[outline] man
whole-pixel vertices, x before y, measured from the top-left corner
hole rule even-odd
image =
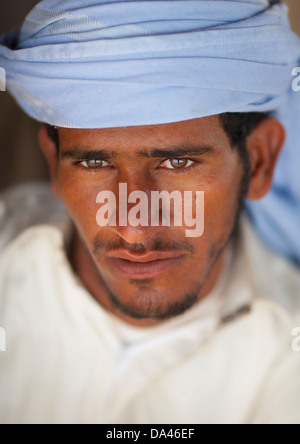
[[[49,164],[54,192],[67,208],[67,215],[45,189],[14,190],[2,197],[3,250],[0,261],[0,324],[7,334],[6,352],[0,355],[0,420],[4,423],[300,423],[300,355],[291,349],[292,333],[298,322],[300,277],[296,268],[262,247],[245,216],[240,217],[246,195],[252,201],[264,197],[270,189],[276,162],[285,140],[285,128],[270,113],[281,108],[290,85],[290,69],[299,55],[299,41],[287,28],[286,10],[280,2],[209,2],[201,1],[133,2],[55,1],[47,0],[40,3],[27,18],[20,34],[12,34],[1,39],[0,62],[6,70],[8,88],[30,115],[43,123],[39,140]],[[180,204],[159,207],[157,224],[152,222],[152,200],[156,192],[172,194],[175,190],[178,196],[190,197],[191,215],[177,224],[173,216],[184,211]],[[204,233],[197,237],[187,237],[190,219],[197,220],[201,194],[204,193]],[[102,218],[97,216],[101,203],[107,206]],[[109,206],[106,201],[115,196],[117,204]],[[135,210],[135,223],[127,223]],[[126,197],[122,196],[121,185],[126,185]],[[164,224],[167,215],[173,223]]]

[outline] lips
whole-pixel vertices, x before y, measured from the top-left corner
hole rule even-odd
[[[133,279],[140,279],[154,277],[160,275],[181,262],[185,256],[182,255],[174,255],[174,253],[163,252],[163,253],[150,252],[143,254],[136,254],[123,250],[119,250],[108,255],[108,261],[114,269],[124,275]]]

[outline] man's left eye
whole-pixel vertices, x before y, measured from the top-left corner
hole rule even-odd
[[[182,159],[178,158],[180,159],[169,159],[162,163],[161,168],[164,168],[174,170],[186,169],[193,165],[195,162],[189,159]]]
[[[106,161],[94,159],[92,160],[87,160],[80,163],[80,165],[84,167],[84,168],[91,169],[101,168],[108,167],[111,165]]]

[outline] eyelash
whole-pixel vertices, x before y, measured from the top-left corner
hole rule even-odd
[[[194,163],[188,167],[184,168],[180,168],[176,169],[177,168],[171,169],[173,168],[165,168],[161,167],[159,168],[166,171],[169,173],[177,175],[180,174],[185,174],[189,173],[200,164],[202,163],[198,160],[187,158],[171,158],[173,159],[168,158],[163,161],[162,164],[169,160],[182,160],[191,161]]]
[[[201,161],[189,158],[168,158],[164,160],[163,160],[158,168],[167,171],[168,173],[175,174],[175,175],[188,173],[202,163]],[[190,166],[185,168],[180,168],[176,169],[166,168],[161,167],[162,164],[169,160],[178,160],[176,159],[192,161],[193,163],[194,164]],[[98,170],[103,170],[108,168],[112,168],[112,165],[107,166],[103,167],[86,167],[82,165],[85,162],[89,162],[86,160],[82,160],[84,161],[78,161],[73,164],[82,170],[89,173],[96,173],[100,171]],[[100,160],[98,159],[91,159],[94,160]],[[102,161],[105,162],[107,161]]]
[[[88,162],[88,160],[81,160],[83,161],[78,161],[74,163],[74,165],[85,172],[90,173],[96,173],[100,171],[98,170],[102,170],[113,167],[111,165],[104,167],[86,167],[82,165],[84,162]],[[96,160],[98,161],[100,159],[93,159],[91,160]],[[104,161],[102,162],[107,162],[105,161]]]

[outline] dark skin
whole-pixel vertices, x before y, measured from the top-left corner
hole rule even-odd
[[[73,240],[71,261],[74,269],[86,287],[102,307],[128,323],[138,326],[152,326],[174,316],[174,307],[183,312],[208,295],[216,283],[221,271],[238,212],[238,203],[244,171],[237,149],[233,149],[217,115],[185,122],[153,126],[95,130],[59,129],[60,143],[60,153],[58,158],[55,145],[43,126],[40,133],[40,143],[49,163],[53,187],[57,196],[64,201],[76,228],[76,233]],[[152,191],[205,191],[205,232],[201,238],[185,238],[186,227],[99,227],[96,222],[96,214],[99,206],[96,202],[96,196],[100,191],[109,190],[118,195],[118,183],[128,183],[128,193],[140,189],[148,194]],[[251,178],[247,197],[254,200],[260,199],[269,191],[277,159],[285,140],[285,130],[276,119],[266,118],[249,136],[247,143],[251,166]],[[118,249],[130,252],[140,252],[163,251],[180,257],[170,268],[154,277],[146,279],[130,279],[111,266],[107,256]]]

